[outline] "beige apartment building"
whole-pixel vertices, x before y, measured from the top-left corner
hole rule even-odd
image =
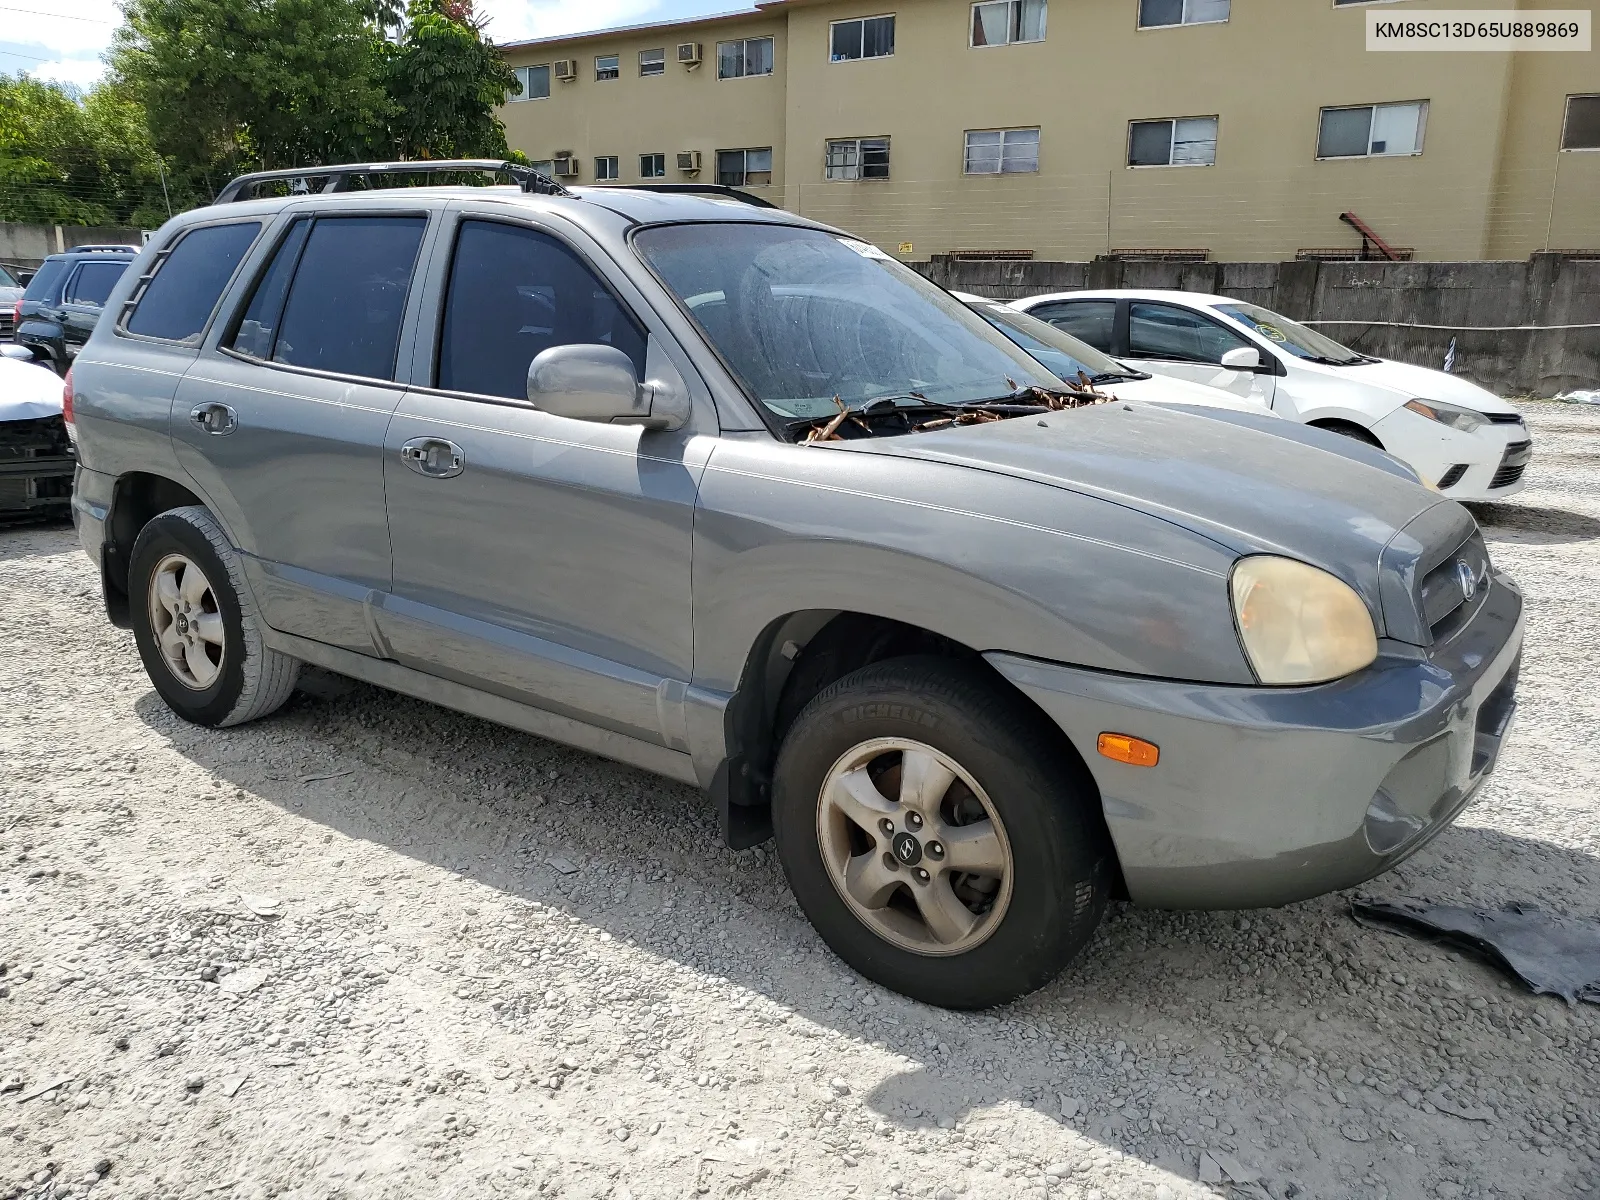
[[[849,229],[908,259],[955,252],[1081,261],[1101,254],[1205,253],[1215,260],[1269,260],[1361,250],[1364,238],[1341,214],[1352,213],[1381,240],[1422,260],[1522,258],[1539,249],[1600,251],[1600,52],[1368,52],[1365,13],[1374,6],[1401,15],[1436,8],[1565,8],[1576,0],[865,0],[771,0],[748,12],[503,46],[525,90],[500,110],[511,145],[572,183],[737,183],[792,211]]]

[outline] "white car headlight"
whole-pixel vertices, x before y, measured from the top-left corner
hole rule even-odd
[[[1252,556],[1236,562],[1231,577],[1232,604],[1241,641],[1259,681],[1271,685],[1297,685],[1319,683],[1345,676],[1369,665],[1378,655],[1374,623],[1366,605],[1352,588],[1329,573],[1296,560],[1273,556]]]
[[[1457,406],[1429,400],[1411,399],[1403,407],[1426,418],[1462,432],[1471,433],[1489,422],[1481,413]]]

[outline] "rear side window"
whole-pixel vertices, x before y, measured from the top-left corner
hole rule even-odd
[[[26,287],[23,299],[31,301],[43,300],[52,295],[65,273],[69,265],[68,260],[57,259],[45,261]]]
[[[160,263],[153,278],[145,286],[125,327],[132,334],[183,342],[197,341],[234,272],[261,229],[259,221],[196,228],[183,235]]]
[[[235,348],[278,363],[376,379],[392,379],[409,285],[426,224],[426,217],[373,217],[323,217],[309,224],[309,234],[292,228],[258,287],[235,341]],[[275,291],[287,284],[280,315],[272,311]]]
[[[118,258],[114,260],[87,260],[80,263],[67,285],[63,299],[63,303],[96,306],[102,306],[121,278],[131,260]]]
[[[1115,310],[1115,301],[1078,301],[1044,305],[1030,310],[1032,315],[1041,319],[1106,353],[1112,353]]]
[[[557,239],[528,228],[483,221],[463,220],[454,255],[439,352],[438,386],[443,389],[525,400],[529,364],[543,350],[568,344],[606,344],[620,349],[632,359],[639,379],[644,377],[646,337],[612,294],[577,255]]]

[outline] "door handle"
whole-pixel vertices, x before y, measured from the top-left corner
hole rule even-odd
[[[407,466],[418,473],[432,478],[447,478],[459,475],[464,468],[464,452],[461,447],[447,440],[431,437],[418,437],[405,442],[400,449],[400,456]]]
[[[216,436],[231,434],[237,427],[237,418],[235,410],[225,404],[213,402],[198,405],[192,409],[189,415],[192,423],[205,433]]]

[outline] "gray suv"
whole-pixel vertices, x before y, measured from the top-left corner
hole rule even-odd
[[[955,299],[869,244],[801,217],[719,196],[618,188],[566,189],[526,170],[481,163],[432,166],[513,172],[518,186],[368,188],[396,166],[325,169],[318,193],[235,200],[276,178],[240,180],[218,205],[171,220],[129,270],[74,369],[72,410],[81,454],[73,510],[114,622],[131,626],[154,688],[181,717],[218,727],[263,717],[285,702],[307,662],[707,788],[734,847],[775,838],[793,892],[830,947],[869,978],[936,1005],[986,1007],[1038,988],[1087,942],[1109,898],[1198,909],[1281,904],[1367,880],[1412,853],[1461,811],[1494,764],[1513,711],[1524,601],[1490,559],[1472,517],[1375,451],[1365,462],[1248,427],[1066,385]]]

